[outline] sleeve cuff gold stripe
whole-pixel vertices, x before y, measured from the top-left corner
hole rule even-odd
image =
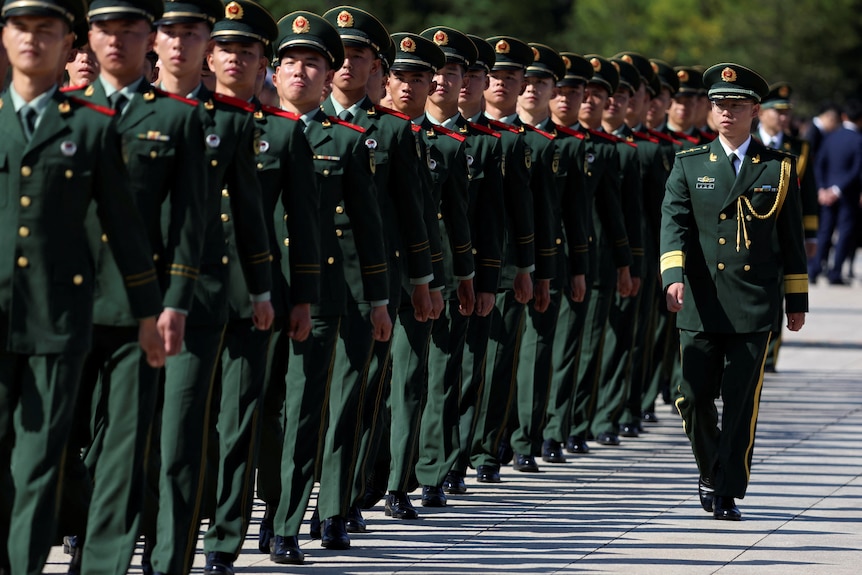
[[[673,268],[684,268],[684,255],[682,251],[671,251],[662,255],[660,261],[660,272],[663,273],[667,270]]]
[[[792,274],[785,276],[784,285],[786,294],[797,294],[808,293],[808,279],[807,274]]]
[[[810,231],[814,231],[818,230],[819,226],[819,217],[815,215],[807,215],[803,217],[803,226],[805,230]]]

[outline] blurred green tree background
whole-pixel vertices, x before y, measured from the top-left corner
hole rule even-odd
[[[793,83],[797,112],[810,115],[823,99],[841,100],[851,95],[862,95],[862,0],[637,0],[412,0],[355,0],[352,4],[376,15],[391,33],[402,31],[419,31],[431,25],[446,25],[482,36],[509,34],[527,41],[545,43],[557,49],[610,56],[622,50],[635,50],[647,56],[661,58],[675,65],[709,65],[724,61],[733,61],[756,69],[770,82],[784,80]],[[278,18],[294,10],[309,10],[320,13],[345,2],[298,0],[260,0]]]

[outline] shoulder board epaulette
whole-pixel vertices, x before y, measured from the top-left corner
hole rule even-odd
[[[686,140],[690,143],[696,144],[700,142],[695,136],[691,136],[682,132],[673,131],[675,137]]]
[[[170,98],[192,106],[197,106],[199,103],[199,100],[187,98],[179,95],[168,92],[158,88],[152,87],[153,91],[161,96],[165,96]]]
[[[284,110],[283,109],[267,105],[262,105],[261,108],[262,111],[268,114],[282,117],[290,119],[298,122],[301,118],[298,114]]]
[[[421,132],[422,131],[422,127],[418,125],[414,124],[411,123],[410,126],[411,126],[411,130],[415,133]]]
[[[433,125],[433,130],[436,132],[453,138],[460,142],[464,142],[466,139],[466,137],[440,125]]]
[[[212,98],[217,101],[246,111],[250,113],[255,112],[255,106],[250,102],[222,94],[218,93],[214,93]]]
[[[709,141],[713,141],[717,136],[717,134],[700,130],[698,130],[701,135]]]
[[[501,122],[497,120],[489,119],[489,125],[499,130],[503,130],[514,133],[519,133],[522,131],[519,127],[511,125]]]
[[[555,125],[555,128],[557,131],[567,135],[575,137],[582,140],[585,139],[585,135],[581,132],[562,125]]]
[[[86,89],[85,88],[89,85],[85,84],[79,84],[81,85],[69,86],[61,87],[59,92],[66,93],[72,92],[74,91]]]
[[[483,125],[476,123],[472,122],[468,122],[468,125],[473,129],[480,132],[499,138],[501,137],[500,133],[493,130]]]
[[[695,153],[701,153],[709,150],[710,146],[708,144],[699,146],[680,151],[675,154],[676,156],[691,155]]]
[[[548,133],[533,126],[528,124],[524,124],[523,126],[525,130],[530,130],[528,131],[534,132],[541,135],[550,140],[553,140],[554,138],[553,134]]]
[[[659,139],[652,136],[650,134],[638,131],[633,131],[632,133],[635,138],[657,144],[659,143]]]
[[[379,105],[375,105],[374,109],[382,113],[395,116],[405,120],[410,121],[411,119],[407,115],[390,108],[384,107]]]
[[[669,135],[652,129],[648,129],[648,134],[661,140],[667,141],[675,145],[681,145],[681,142],[675,139]]]
[[[773,148],[765,147],[767,151],[776,153],[777,154],[781,156],[788,157],[796,157],[797,155],[789,151],[778,149]]]
[[[363,127],[351,123],[341,119],[336,116],[329,116],[328,118],[331,123],[343,126],[354,130],[360,133],[364,133],[366,131]]]
[[[100,113],[110,116],[114,116],[116,113],[116,111],[110,108],[92,103],[92,102],[73,96],[69,96],[69,100],[79,105],[84,106]]]

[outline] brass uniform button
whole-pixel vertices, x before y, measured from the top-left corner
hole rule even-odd
[[[29,228],[25,226],[21,226],[18,231],[19,236],[23,238],[27,238],[30,234],[30,232]]]
[[[438,211],[437,218],[438,220],[442,220],[443,217],[441,212],[440,214]]]
[[[73,277],[73,281],[72,279],[74,285],[79,286],[83,284],[84,279],[82,275],[78,274],[77,274]]]
[[[154,253],[153,256],[153,261],[155,262],[159,261],[160,257],[158,253]]]
[[[476,255],[478,252],[476,248],[474,248],[471,250],[473,255]]]
[[[286,247],[289,247],[290,243],[290,239],[288,238],[284,238],[283,243]]]
[[[229,262],[229,257],[226,255],[222,257],[222,264],[227,265]]]
[[[229,215],[224,213],[222,213],[221,216],[221,221],[226,222],[228,222],[230,219]]]
[[[28,196],[22,196],[20,199],[20,203],[21,207],[25,207],[25,208],[30,206],[32,202],[31,198]]]
[[[257,168],[258,170],[262,170],[264,168],[264,164],[262,162],[258,162],[257,164]]]
[[[556,245],[561,245],[562,243],[562,239],[560,238],[556,238],[555,241]]]
[[[107,234],[103,233],[101,236],[101,240],[103,243],[107,243],[108,242],[108,238]]]
[[[22,268],[26,268],[29,264],[29,262],[28,258],[24,256],[20,256],[17,260],[17,265]]]
[[[221,194],[222,192],[222,197],[227,198],[229,197],[229,192],[227,188],[223,188]]]
[[[746,215],[745,217],[746,221],[752,221],[752,216],[750,215]]]
[[[218,165],[218,160],[214,159],[212,160],[211,161],[211,166],[213,167],[217,167]]]
[[[66,170],[64,175],[66,179],[72,179],[72,178],[74,174],[72,170]]]
[[[339,205],[337,207],[336,205],[335,211],[337,214],[341,214],[345,211],[344,210],[343,206]]]
[[[727,215],[725,213],[721,213],[719,216],[720,221],[721,220],[725,220],[727,219]]]
[[[331,265],[335,263],[335,258],[330,256],[330,257],[327,258],[327,262],[330,266]]]
[[[397,250],[395,252],[395,257],[400,257],[400,252],[401,251]]]
[[[336,229],[335,232],[336,237],[340,237],[339,238],[343,236],[343,231],[340,229]]]
[[[154,150],[152,150],[149,155],[150,157],[154,159],[158,157],[158,152]]]
[[[720,270],[724,270],[725,268],[725,264],[723,263],[718,263],[717,267],[719,271]]]
[[[751,266],[747,264],[743,266],[744,271],[750,271],[751,267]]]
[[[283,219],[285,221],[287,221],[288,217],[288,214],[284,214]]]
[[[722,237],[723,238],[719,238],[718,243],[721,245],[725,245],[726,243],[726,239]]]
[[[330,174],[330,170],[329,169],[325,169],[322,171],[322,175],[324,176],[328,176]]]
[[[32,168],[28,166],[22,166],[21,170],[20,171],[21,176],[25,177],[29,177],[32,173]]]

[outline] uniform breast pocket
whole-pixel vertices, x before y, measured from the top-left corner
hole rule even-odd
[[[331,161],[319,159],[314,160],[315,171],[318,175],[318,177],[328,178],[333,177],[341,177],[344,173],[344,167],[339,163]]]

